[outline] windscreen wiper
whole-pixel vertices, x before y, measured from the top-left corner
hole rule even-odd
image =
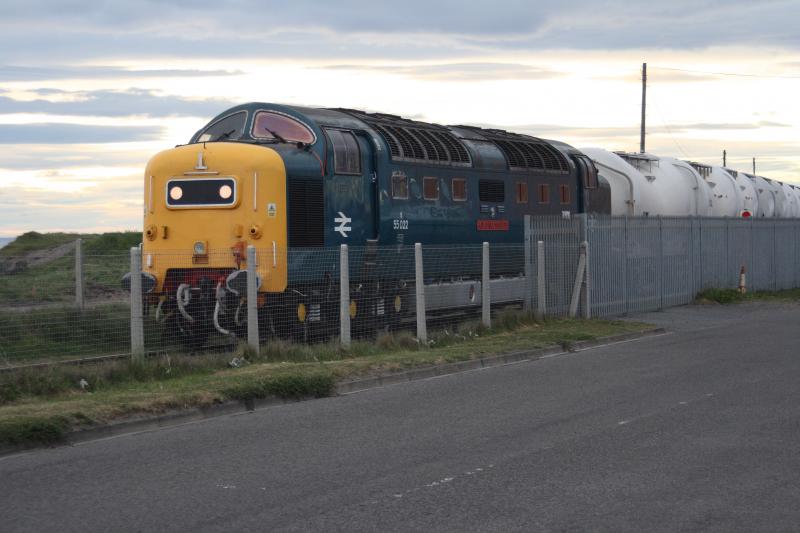
[[[212,141],[213,142],[218,142],[228,138],[229,136],[235,132],[236,132],[236,129],[232,129],[232,130],[225,132],[221,134]]]
[[[262,126],[262,127],[266,132],[270,134],[276,139],[282,143],[287,144],[289,144],[287,140],[272,130],[268,128]]]

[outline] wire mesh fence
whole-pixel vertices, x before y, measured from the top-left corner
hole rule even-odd
[[[418,262],[414,245],[366,245],[341,248],[257,248],[251,266],[244,249],[213,250],[201,256],[182,251],[133,253],[141,264],[141,298],[130,294],[132,262],[130,254],[85,255],[75,246],[23,258],[4,257],[0,262],[0,366],[13,366],[32,361],[116,354],[232,350],[239,342],[257,346],[276,341],[306,343],[371,339],[383,333],[404,330],[420,337],[420,323],[437,327],[461,320],[489,320],[507,306],[560,317],[570,315],[610,317],[689,303],[702,288],[736,288],[744,271],[749,290],[773,290],[800,287],[800,222],[787,220],[595,217],[540,217],[531,219],[521,242],[484,245],[421,245]]]

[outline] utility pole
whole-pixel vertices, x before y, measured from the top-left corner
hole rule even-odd
[[[726,150],[723,150],[723,167],[727,167],[727,154]]]
[[[753,157],[752,164],[753,171],[753,175],[757,174],[756,173],[756,159],[757,158]]]
[[[647,63],[643,63],[642,68],[642,93],[641,116],[640,148],[641,153],[645,152],[646,106],[646,93],[647,71]]]

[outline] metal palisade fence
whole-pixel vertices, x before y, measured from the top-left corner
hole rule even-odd
[[[124,254],[85,255],[79,242],[56,253],[0,258],[0,369],[33,362],[103,356],[233,349],[239,343],[248,343],[253,350],[275,340],[304,343],[337,340],[346,346],[355,338],[372,338],[384,331],[405,330],[425,342],[430,328],[449,328],[456,321],[479,320],[487,325],[507,306],[546,316],[612,317],[690,303],[705,288],[736,288],[744,271],[749,291],[800,288],[800,221],[764,219],[637,218],[577,215],[572,217],[527,217],[521,243],[458,245],[351,246],[300,249],[250,248],[237,269],[204,268],[185,252],[149,254],[145,259],[137,247]],[[149,293],[137,275],[130,278],[131,293],[120,284],[124,274],[155,266],[191,274],[190,279],[176,278],[161,296]],[[288,264],[287,290],[275,293],[257,290],[269,282],[269,267]],[[227,264],[231,250],[209,251],[210,264]]]

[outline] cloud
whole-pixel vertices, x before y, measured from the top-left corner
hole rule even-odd
[[[39,67],[8,65],[0,66],[0,82],[50,81],[68,79],[89,79],[93,80],[102,79],[137,78],[172,78],[195,77],[216,77],[229,76],[242,74],[238,71],[183,69],[160,69],[136,70],[105,66],[59,66]]]
[[[488,56],[504,51],[528,53],[546,50],[691,50],[719,46],[800,48],[800,32],[796,31],[798,7],[794,0],[768,0],[756,3],[743,0],[674,0],[670,2],[641,2],[634,6],[627,0],[607,0],[599,4],[590,0],[497,0],[490,8],[480,3],[420,0],[406,0],[399,9],[386,9],[384,3],[362,0],[321,3],[301,0],[281,3],[254,0],[185,2],[147,2],[142,6],[121,0],[87,4],[55,0],[7,0],[0,5],[0,63],[17,64],[24,61],[56,63],[63,60],[74,63],[130,58],[303,58],[321,60],[340,58],[439,58],[465,57],[469,54]]]
[[[0,156],[0,174],[4,170],[17,171],[51,169],[70,169],[95,166],[112,167],[133,167],[143,165],[153,154],[152,150],[114,150],[107,146],[99,147],[95,145],[71,145],[68,151],[64,150],[63,144],[54,145],[46,144],[29,145],[4,144]]]
[[[78,91],[70,92],[49,88],[44,88],[31,91],[41,96],[69,97],[64,100],[50,100],[41,98],[33,100],[19,100],[0,95],[0,114],[25,113],[37,113],[55,115],[90,116],[107,116],[111,117],[132,116],[164,117],[173,116],[214,116],[226,108],[231,107],[235,103],[222,99],[192,99],[169,95],[161,95],[153,91],[144,89]]]
[[[551,79],[563,76],[563,74],[552,70],[529,65],[514,63],[472,62],[456,63],[408,65],[383,66],[356,64],[331,65],[323,68],[327,69],[340,70],[372,71],[405,76],[417,79],[439,81],[478,81]]]
[[[134,142],[151,141],[160,139],[163,135],[164,128],[155,126],[105,126],[83,125],[64,123],[37,123],[33,124],[7,124],[0,126],[0,144],[80,144]]]
[[[18,235],[26,231],[70,231],[87,232],[141,229],[141,208],[142,186],[141,177],[136,180],[122,178],[107,181],[101,186],[85,189],[78,192],[56,192],[19,186],[0,187],[0,210],[3,222],[0,226],[0,235]]]

